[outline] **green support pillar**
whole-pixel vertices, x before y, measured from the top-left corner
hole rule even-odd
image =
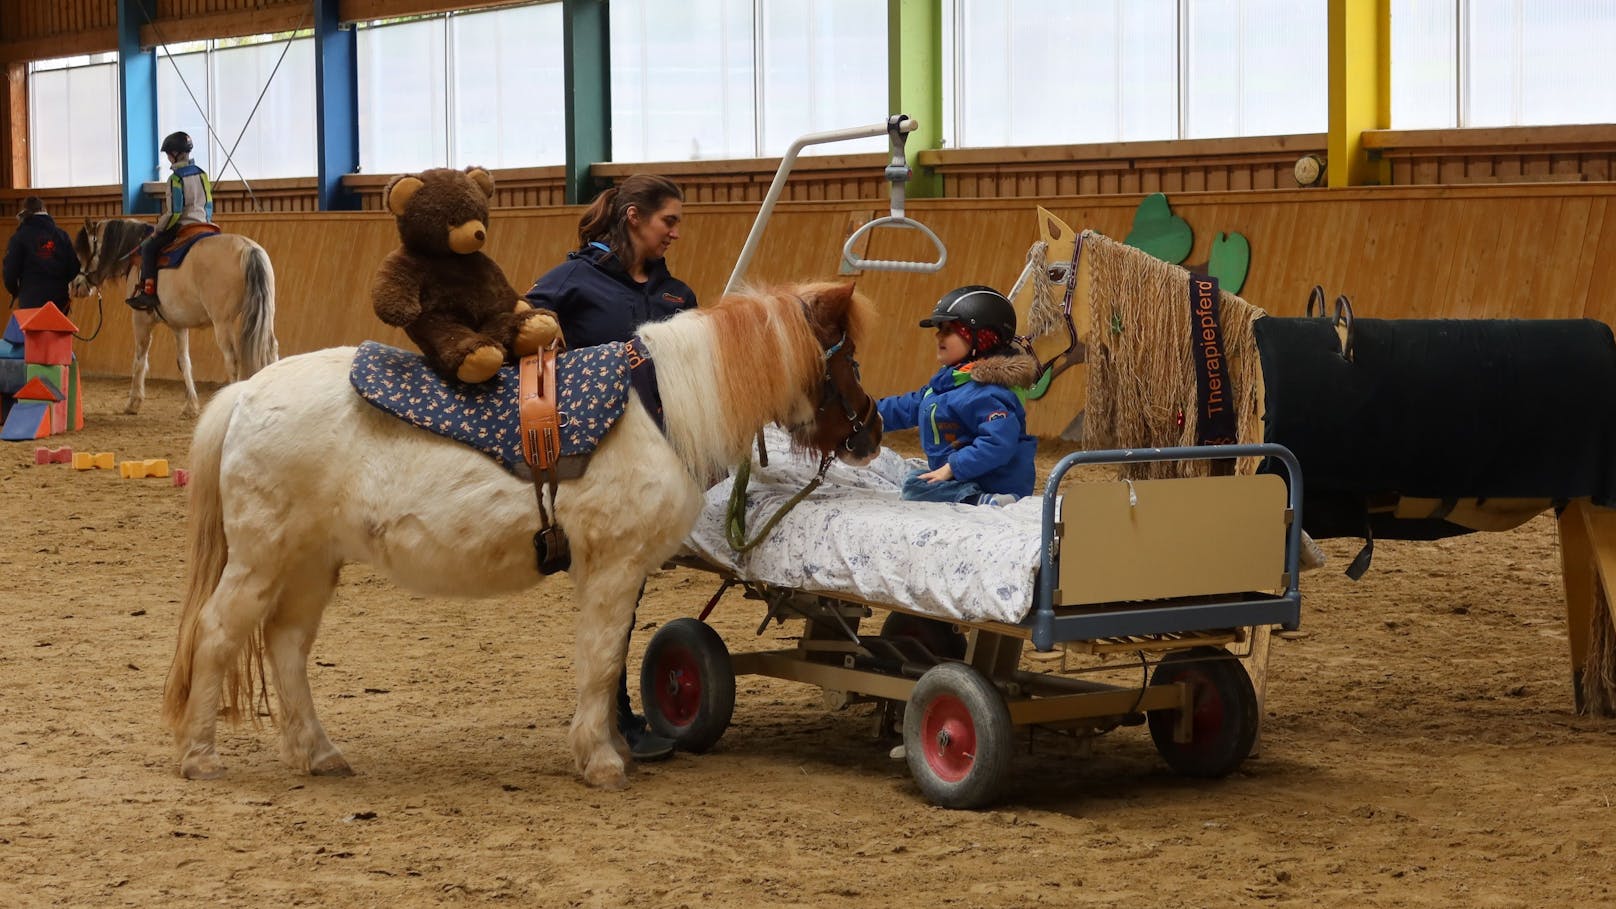
[[[903,113],[916,120],[920,127],[908,136],[906,151],[912,163],[919,151],[941,148],[942,141],[942,0],[888,0],[889,113]],[[906,190],[910,197],[937,197],[942,195],[942,179],[934,171],[911,163],[912,176]]]
[[[1362,134],[1366,130],[1390,128],[1390,0],[1328,0],[1328,37],[1329,121],[1327,166],[1328,186],[1389,184],[1389,169],[1383,161],[1371,160],[1363,147]]]
[[[563,0],[563,20],[566,168],[566,203],[583,204],[591,200],[598,190],[590,176],[593,163],[611,161],[610,120],[609,0]]]

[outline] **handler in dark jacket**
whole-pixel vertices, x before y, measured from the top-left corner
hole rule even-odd
[[[21,309],[33,309],[52,301],[64,314],[70,310],[69,283],[79,273],[80,263],[69,235],[56,225],[37,196],[26,197],[18,215],[19,227],[10,239],[3,267],[4,285]]]
[[[677,237],[682,217],[682,192],[675,182],[659,176],[634,175],[598,196],[579,220],[580,248],[570,253],[565,261],[541,276],[524,297],[535,308],[554,312],[567,347],[573,349],[629,340],[642,324],[663,320],[698,303],[690,287],[670,274],[663,258]],[[672,754],[674,743],[648,730],[645,718],[633,713],[624,670],[617,698],[617,723],[637,761],[663,760]]]

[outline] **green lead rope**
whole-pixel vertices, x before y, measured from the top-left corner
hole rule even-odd
[[[749,480],[751,462],[750,457],[739,465],[729,501],[726,522],[726,537],[732,548],[738,553],[745,553],[760,544],[786,514],[820,485],[834,456],[827,453],[822,459],[816,476],[779,508],[765,523],[757,535],[750,541],[746,541],[746,492]]]

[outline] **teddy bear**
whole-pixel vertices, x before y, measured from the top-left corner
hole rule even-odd
[[[437,374],[466,383],[480,383],[492,378],[506,361],[537,352],[557,337],[560,330],[552,313],[531,308],[510,284],[497,263],[481,251],[487,237],[488,205],[494,194],[494,180],[485,169],[470,166],[464,170],[437,168],[394,177],[384,189],[383,204],[395,217],[402,244],[385,258],[371,279],[370,294],[374,310],[383,323],[403,328]]]

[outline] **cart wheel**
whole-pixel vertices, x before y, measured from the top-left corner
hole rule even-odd
[[[642,665],[641,686],[642,703],[650,726],[657,734],[674,740],[680,749],[697,753],[705,752],[723,735],[731,719],[735,701],[735,677],[728,650],[718,633],[704,622],[684,616],[661,627],[648,644]]]
[[[1157,666],[1150,681],[1153,686],[1187,681],[1193,688],[1192,737],[1187,743],[1174,740],[1179,710],[1153,710],[1148,713],[1148,726],[1157,751],[1175,772],[1189,777],[1220,778],[1235,770],[1251,752],[1260,725],[1255,690],[1243,666],[1232,654],[1217,648],[1201,647],[1169,654]]]
[[[961,660],[965,657],[966,638],[952,629],[951,623],[895,611],[889,613],[881,627],[880,636],[886,638],[908,637],[917,641],[933,654],[946,659]]]
[[[906,758],[913,777],[929,800],[941,807],[959,809],[980,808],[994,801],[1007,777],[1012,753],[1013,725],[1002,694],[977,670],[960,662],[941,663],[925,672],[914,687],[905,710],[904,735]]]

